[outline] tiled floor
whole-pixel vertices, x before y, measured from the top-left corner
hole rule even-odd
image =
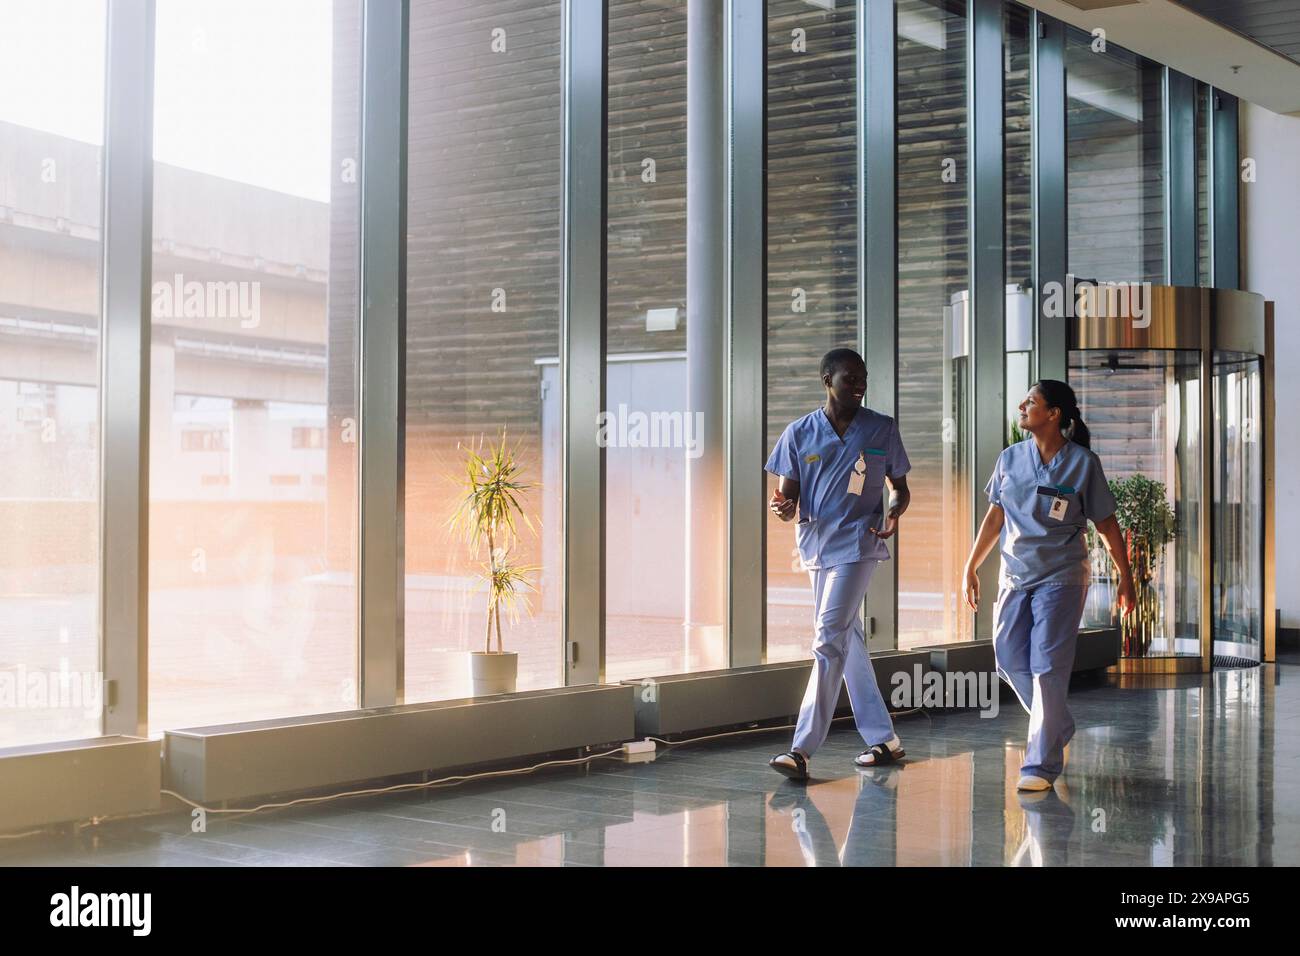
[[[235,818],[210,817],[205,833],[192,833],[189,813],[84,828],[79,834],[0,841],[0,864],[207,865],[865,865],[1296,865],[1300,855],[1300,662],[1177,679],[1171,686],[1122,687],[1109,680],[1075,686],[1070,699],[1079,726],[1062,786],[1046,794],[1020,797],[1014,789],[1027,717],[1011,702],[992,720],[971,712],[906,715],[897,722],[909,758],[899,767],[857,771],[850,761],[862,747],[849,722],[840,722],[812,764],[814,780],[806,786],[789,783],[766,767],[766,757],[788,745],[788,731],[764,732],[661,750],[653,763],[629,764],[614,760],[438,790],[360,798]]]

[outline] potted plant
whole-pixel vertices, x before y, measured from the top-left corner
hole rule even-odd
[[[1143,657],[1161,628],[1162,610],[1156,581],[1165,549],[1176,533],[1176,516],[1167,499],[1165,484],[1136,473],[1127,478],[1108,481],[1116,503],[1116,517],[1123,531],[1137,600],[1133,613],[1121,619],[1123,657]],[[1111,565],[1090,527],[1094,571],[1103,571],[1109,577]],[[1112,623],[1116,613],[1112,599],[1111,617]]]
[[[514,448],[508,447],[504,430],[498,442],[485,448],[481,437],[476,448],[464,448],[464,470],[458,481],[462,497],[447,523],[451,531],[463,535],[473,554],[478,555],[486,548],[487,560],[481,567],[480,575],[487,588],[485,649],[469,652],[470,674],[474,696],[515,692],[516,687],[518,654],[503,650],[501,614],[503,604],[512,623],[518,620],[518,606],[521,601],[527,606],[525,591],[536,591],[529,577],[537,566],[517,565],[510,554],[518,540],[517,520],[521,519],[535,535],[535,529],[520,505],[520,495],[531,487],[520,480],[521,469]],[[496,650],[491,649],[494,631],[496,636]]]

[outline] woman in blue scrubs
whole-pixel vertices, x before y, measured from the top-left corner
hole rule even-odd
[[[891,557],[884,542],[896,532],[898,519],[911,501],[905,477],[910,465],[893,418],[862,406],[867,372],[861,356],[849,349],[834,349],[823,357],[819,371],[827,395],[825,404],[787,426],[764,467],[779,480],[768,507],[783,521],[791,521],[799,510],[796,538],[801,561],[809,572],[814,594],[814,661],[791,749],[770,759],[770,767],[795,780],[808,779],[807,762],[826,739],[843,681],[847,686],[857,728],[868,748],[855,759],[859,767],[890,763],[904,756],[866,650],[860,612],[871,576],[878,563]],[[892,490],[886,511],[883,492],[886,481]]]
[[[1114,515],[1116,505],[1070,386],[1058,380],[1036,382],[1020,405],[1019,428],[1030,437],[1003,450],[986,487],[990,505],[966,564],[964,590],[968,606],[977,611],[980,598],[977,570],[999,540],[1001,553],[998,599],[994,607],[994,647],[999,675],[1011,686],[1030,717],[1027,749],[1017,789],[1031,791],[1047,790],[1064,768],[1064,750],[1076,728],[1065,703],[1090,574],[1086,530],[1088,519],[1093,522],[1119,572],[1118,602],[1123,614],[1131,613],[1136,599],[1121,529]]]

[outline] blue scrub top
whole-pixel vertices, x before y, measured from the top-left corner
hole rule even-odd
[[[881,528],[884,511],[884,478],[902,478],[911,468],[893,418],[861,406],[841,439],[821,407],[788,425],[765,464],[765,471],[797,481],[800,485],[796,539],[801,561],[810,570],[869,559],[888,560],[890,556],[886,543],[870,533],[870,527]],[[866,465],[862,495],[848,494],[849,481],[860,458]]]
[[[1000,588],[1024,589],[1044,585],[1089,585],[1090,576],[1086,531],[1088,519],[1098,523],[1114,514],[1116,505],[1097,454],[1069,440],[1045,466],[1032,436],[1003,450],[985,490],[991,503],[1003,509],[1005,518],[1000,538],[1001,552]],[[1052,503],[1057,496],[1064,498],[1068,504],[1060,521],[1051,516]]]

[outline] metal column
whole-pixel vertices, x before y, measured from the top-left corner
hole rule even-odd
[[[868,375],[867,406],[896,418],[898,414],[897,362],[898,346],[897,307],[897,193],[895,6],[894,0],[860,0],[857,10],[856,49],[858,284],[858,342],[866,363]],[[888,543],[893,559],[879,564],[869,584],[865,612],[868,650],[879,651],[898,648],[897,563],[901,533]]]
[[[108,5],[102,230],[102,302],[103,318],[99,392],[101,420],[99,540],[101,667],[106,689],[102,728],[105,734],[148,735],[148,598],[149,459],[151,330],[152,154],[155,8],[153,0],[112,0]]]
[[[971,379],[973,390],[970,493],[973,536],[989,505],[982,488],[1004,446],[1006,373],[1005,353],[1004,72],[1003,49],[1003,12],[1001,0],[971,0],[968,11],[969,49],[968,109],[970,190],[969,272],[971,287]],[[997,592],[997,565],[986,560],[979,572],[982,599],[975,623],[976,639],[992,638],[992,598]]]
[[[597,440],[598,418],[605,405],[607,235],[606,231],[607,185],[608,14],[603,0],[565,0],[563,8],[563,182],[561,244],[561,352],[563,473],[565,684],[602,683],[605,671],[605,455]]]
[[[766,0],[727,0],[727,61],[729,152],[727,164],[730,203],[727,265],[729,298],[726,327],[729,338],[727,440],[727,523],[728,667],[762,664],[766,655],[766,477],[763,468],[765,454],[766,288]]]
[[[1212,285],[1217,288],[1240,288],[1238,212],[1240,174],[1238,136],[1238,98],[1216,89],[1211,91],[1210,180]]]
[[[724,645],[726,612],[726,415],[728,370],[726,318],[728,296],[727,269],[729,132],[727,128],[726,6],[714,0],[688,0],[687,13],[687,414],[699,423],[699,456],[686,458],[685,555],[684,577],[685,609],[684,635],[688,658],[707,660]]]
[[[1066,127],[1065,24],[1034,10],[1031,27],[1031,82],[1033,190],[1032,236],[1035,313],[1034,377],[1067,380],[1067,317],[1044,314],[1049,293],[1055,291],[1058,301],[1065,301],[1065,285],[1068,269]]]
[[[406,173],[408,0],[366,0],[363,17],[360,312],[359,345],[359,400],[358,685],[360,707],[370,708],[404,702],[404,467],[406,304]]]
[[[1165,216],[1166,284],[1182,286],[1197,286],[1197,241],[1196,214],[1197,210],[1195,120],[1195,82],[1192,78],[1166,67],[1165,72],[1165,137],[1164,164],[1166,176]]]

